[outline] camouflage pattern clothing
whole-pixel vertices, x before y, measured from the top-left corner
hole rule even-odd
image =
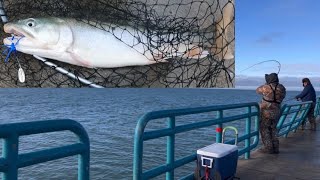
[[[260,118],[260,131],[262,142],[265,148],[260,151],[267,153],[279,153],[279,141],[277,135],[277,131],[276,126],[280,117],[281,113],[281,103],[286,95],[286,90],[284,86],[279,83],[278,77],[276,73],[271,73],[270,75],[266,75],[266,84],[259,87],[255,91],[263,96],[262,100],[260,104],[260,113],[261,111]]]

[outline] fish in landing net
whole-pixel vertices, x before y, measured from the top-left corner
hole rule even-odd
[[[107,31],[94,27],[86,23],[73,19],[69,19],[53,17],[45,18],[30,18],[8,23],[4,25],[4,31],[15,36],[8,37],[3,40],[5,45],[16,44],[16,50],[28,54],[37,55],[43,57],[52,59],[71,64],[91,68],[112,68],[130,66],[137,66],[148,65],[160,62],[164,62],[168,59],[176,57],[201,58],[206,56],[208,52],[197,46],[183,43],[177,45],[163,44],[159,47],[160,51],[155,52],[150,50],[146,44],[148,44],[148,39],[141,31],[127,27],[116,26],[108,24],[104,27]]]

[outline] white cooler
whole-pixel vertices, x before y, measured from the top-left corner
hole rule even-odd
[[[210,145],[203,148],[197,150],[197,157],[200,177],[205,177],[206,175],[206,168],[207,170],[207,177],[209,174],[209,178],[214,180],[221,179],[227,179],[231,178],[235,176],[236,172],[238,157],[238,148],[236,145],[232,145],[220,143],[215,143]]]

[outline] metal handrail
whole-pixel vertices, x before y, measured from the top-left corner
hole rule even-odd
[[[157,176],[166,173],[166,179],[174,179],[174,170],[177,168],[196,160],[196,153],[190,155],[176,160],[175,157],[175,136],[176,134],[202,128],[216,125],[217,129],[216,136],[216,142],[221,142],[222,138],[222,132],[223,124],[228,122],[237,121],[244,118],[246,122],[245,134],[238,138],[238,142],[244,141],[245,147],[239,150],[239,156],[245,154],[245,158],[249,158],[251,150],[257,147],[259,139],[259,128],[258,130],[260,110],[258,103],[249,103],[226,105],[182,109],[158,111],[150,112],[142,116],[139,120],[135,129],[134,146],[133,179],[137,180],[144,179],[149,179]],[[167,160],[165,164],[144,172],[142,171],[143,151],[143,142],[152,139],[160,138],[167,136]],[[217,117],[211,120],[207,120],[183,125],[176,125],[176,117],[194,114],[206,113],[207,112],[217,112]],[[168,127],[160,130],[153,130],[145,132],[146,126],[150,121],[162,118],[168,118]],[[225,117],[224,110],[237,109],[238,108],[246,108],[247,112],[238,114],[233,116]],[[251,123],[253,117],[255,121],[254,131],[251,131]],[[184,177],[185,180],[193,177],[193,173],[188,176]],[[234,143],[235,139],[225,143]],[[250,141],[252,137],[254,141]]]
[[[301,124],[307,117],[307,113],[309,110],[311,106],[312,101],[305,101],[307,102],[303,102],[291,104],[285,104],[282,108],[281,112],[281,116],[277,125],[278,133],[278,137],[282,136],[287,137],[290,132],[296,132],[296,131]],[[314,114],[316,118],[320,113],[320,97],[316,97],[316,104]]]
[[[85,130],[81,124],[73,120],[64,119],[66,120],[51,120],[45,121],[29,122],[6,124],[0,125],[0,138],[4,139],[3,147],[2,158],[0,158],[0,172],[3,172],[3,180],[16,180],[18,176],[18,169],[24,167],[53,160],[75,155],[79,155],[78,160],[78,180],[88,180],[89,178],[90,145],[88,135]],[[19,154],[19,137],[21,136],[44,133],[60,131],[64,131],[66,130],[70,131],[79,137],[79,142],[74,144],[33,152]]]
[[[277,127],[278,132],[278,136],[282,136],[287,137],[289,133],[293,131],[295,132],[297,129],[305,119],[308,111],[310,108],[312,101],[306,101],[308,102],[304,102],[292,104],[285,104],[282,108],[281,112],[281,116],[278,122]]]

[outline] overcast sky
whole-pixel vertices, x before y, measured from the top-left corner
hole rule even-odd
[[[270,73],[270,71],[278,71],[278,64],[273,62],[260,64],[249,70],[241,71],[254,64],[265,60],[276,59],[281,63],[281,70],[279,76],[286,76],[305,77],[316,76],[320,77],[320,0],[236,0],[236,71],[236,75],[264,76],[265,73]]]

